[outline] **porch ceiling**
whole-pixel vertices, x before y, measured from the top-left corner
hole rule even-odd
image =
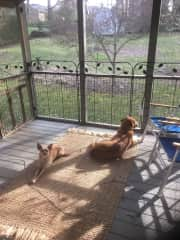
[[[5,7],[12,8],[19,4],[20,3],[24,1],[25,0],[0,0],[0,7]]]

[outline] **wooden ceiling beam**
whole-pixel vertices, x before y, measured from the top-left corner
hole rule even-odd
[[[15,6],[22,2],[25,0],[0,0],[0,7],[4,7],[11,8],[17,7]]]

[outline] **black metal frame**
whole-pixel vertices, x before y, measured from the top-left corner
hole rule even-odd
[[[124,69],[122,73],[112,74],[112,72],[109,68],[111,65],[111,63],[105,62],[90,62],[85,62],[86,66],[86,71],[84,77],[86,81],[86,85],[87,89],[86,95],[87,99],[89,95],[89,81],[94,83],[94,89],[99,79],[104,79],[107,84],[108,81],[108,87],[104,85],[104,88],[107,87],[106,92],[109,96],[111,100],[111,111],[110,115],[109,120],[105,125],[103,121],[93,121],[88,118],[87,117],[86,124],[104,125],[102,126],[114,126],[112,119],[113,111],[112,113],[113,103],[112,98],[118,95],[113,93],[114,89],[113,81],[116,80],[119,84],[125,81],[129,83],[128,88],[128,92],[124,97],[128,97],[128,101],[129,109],[123,114],[134,114],[139,115],[140,110],[144,105],[145,98],[143,89],[145,85],[145,81],[147,77],[147,73],[148,63],[144,62],[137,63],[133,66],[127,62],[118,62],[116,63],[118,70],[124,63],[128,69]],[[66,67],[64,63],[68,64],[68,61],[60,61],[57,66],[57,59],[54,64],[54,62],[45,60],[45,61],[38,59],[38,64],[36,64],[32,74],[41,75],[45,74],[47,79],[47,76],[51,76],[58,75],[62,77],[71,76],[79,82],[80,77],[79,64],[76,66],[73,62],[74,66],[74,69]],[[180,77],[176,75],[174,66],[180,63],[161,63],[155,62],[157,63],[153,65],[156,72],[152,78],[155,85],[158,79],[159,83],[161,81],[168,83],[169,80],[168,88],[170,89],[170,83],[173,84],[174,90],[172,96],[175,96],[175,92],[179,83]],[[98,73],[97,68],[95,73],[89,72],[88,65],[89,63],[94,66],[99,65],[105,65],[107,70],[111,73],[107,74],[103,73]],[[158,74],[158,69],[162,68],[167,66],[170,74],[169,76],[165,76]],[[141,98],[138,103],[139,104],[139,108],[134,110],[135,105],[134,103],[137,98],[139,94],[141,94]],[[75,121],[81,123],[81,104],[79,101],[79,117]],[[98,91],[98,87],[94,90],[91,82],[91,92],[95,91],[94,92],[95,96]],[[79,97],[80,102],[80,93],[81,93],[79,88],[80,84],[77,84],[77,94]],[[60,117],[60,120],[68,121],[72,121],[72,119],[67,119]],[[49,115],[47,119],[54,119],[54,117]],[[86,111],[89,111],[88,104],[88,99]],[[33,83],[36,84],[36,78]],[[153,82],[152,84],[152,93],[153,91]],[[151,94],[151,99],[153,98],[153,94]],[[52,85],[48,84],[47,88]],[[174,104],[174,100],[173,100],[171,104]],[[46,120],[48,116],[44,116]],[[94,100],[96,102],[96,95]],[[118,94],[122,94],[119,91]],[[43,117],[41,114],[41,120]],[[34,65],[35,62],[31,63]],[[41,71],[39,70],[40,68],[41,65]],[[51,71],[48,70],[48,66],[49,68]],[[142,117],[141,120],[141,125],[142,123]],[[136,92],[138,88],[138,93]],[[57,116],[55,119],[57,120]]]
[[[116,128],[119,124],[121,118],[128,114],[135,115],[143,127],[143,119],[141,114],[145,99],[144,92],[144,88],[147,76],[148,63],[144,62],[137,63],[133,66],[127,62],[119,62],[115,63],[117,70],[117,74],[112,74],[111,63],[105,62],[85,62],[86,70],[84,77],[86,81],[87,88],[86,97],[87,99],[86,110],[89,114],[89,118],[86,119],[86,125],[111,128]],[[34,118],[72,123],[82,123],[81,118],[80,77],[79,63],[77,66],[74,62],[68,61],[58,61],[42,60],[38,58],[32,61],[31,66],[31,81],[34,91],[34,97],[36,104],[34,110],[36,114]],[[159,103],[175,105],[179,105],[178,98],[180,82],[180,63],[161,63],[156,62],[154,65],[154,71],[152,87],[151,100]],[[21,64],[15,64],[8,65],[2,65],[1,70],[7,71],[18,72],[22,74],[24,70]],[[161,68],[168,70],[169,75],[161,75]],[[8,83],[13,77],[4,78],[4,82]],[[170,94],[170,98],[163,97],[162,93],[166,93]],[[91,70],[94,65],[95,73]],[[103,70],[98,70],[101,66]],[[161,109],[160,113],[164,114]],[[125,86],[125,90],[121,87]],[[26,80],[26,86],[28,86]]]
[[[149,117],[150,108],[150,104],[152,91],[153,80],[154,68],[156,54],[156,50],[158,34],[159,25],[161,6],[161,0],[153,0],[152,13],[151,20],[151,24],[149,40],[148,56],[147,61],[148,63],[147,68],[147,72],[145,88],[144,97],[145,97],[144,101],[143,114],[143,126],[141,127],[145,128],[146,125]]]

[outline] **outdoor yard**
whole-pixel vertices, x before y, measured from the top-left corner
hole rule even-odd
[[[59,37],[44,38],[38,39],[32,39],[30,42],[31,46],[32,60],[39,56],[41,59],[56,60],[67,60],[77,62],[78,60],[78,42],[67,42],[64,38],[59,36]],[[179,58],[180,38],[180,33],[160,33],[158,39],[156,61],[161,62],[178,62]],[[135,40],[133,40],[127,43],[120,52],[117,58],[117,61],[126,61],[132,64],[136,64],[138,62],[146,62],[147,60],[148,39],[148,35],[143,35]],[[20,45],[19,44],[15,44],[11,46],[0,47],[0,64],[13,63],[20,62],[22,61]],[[94,39],[90,38],[87,41],[87,61],[107,61],[106,55],[101,49],[96,46]],[[122,38],[118,40],[123,42],[127,39]]]
[[[144,94],[145,75],[146,65],[141,65],[141,62],[147,62],[148,42],[148,35],[141,35],[135,40],[128,41],[120,51],[116,60],[116,75],[121,77],[86,77],[87,83],[87,103],[88,121],[111,124],[118,124],[121,118],[130,113],[140,120],[140,112]],[[36,93],[37,111],[37,115],[42,116],[78,120],[80,116],[80,96],[79,79],[75,76],[62,76],[58,74],[62,71],[75,73],[78,63],[78,42],[68,41],[62,36],[53,36],[50,38],[36,38],[30,40],[31,54],[33,60],[37,59],[44,60],[43,65],[45,71],[56,71],[56,75],[47,74],[41,78],[38,74],[34,74],[34,84]],[[173,76],[180,72],[180,64],[178,64],[180,41],[180,33],[160,33],[158,37],[155,71],[156,75],[164,75]],[[93,73],[108,74],[112,75],[112,66],[109,62],[105,53],[94,37],[87,37],[86,74]],[[13,45],[5,46],[0,48],[0,66],[1,76],[11,75],[11,71],[14,75],[24,70],[23,69],[20,44]],[[166,104],[179,105],[179,100],[180,90],[178,81],[169,79],[163,80],[154,80],[152,101]],[[7,110],[8,107],[7,96],[1,96],[1,118],[7,129],[11,129],[11,119]],[[22,117],[20,113],[20,103],[18,93],[14,93],[12,102],[17,122],[22,122]],[[18,80],[10,80],[0,83],[0,90],[2,91],[7,88],[11,89],[19,84]],[[119,45],[125,43],[128,37],[119,38]],[[144,76],[142,78],[132,78],[132,70],[136,74]],[[28,101],[25,101],[25,106],[28,117],[29,107]],[[28,97],[26,89],[23,90],[24,100]],[[33,64],[35,72],[38,70],[36,60]],[[161,114],[165,109],[158,108],[158,113]],[[109,38],[106,43],[108,44],[113,39]],[[104,61],[107,63],[100,63]]]

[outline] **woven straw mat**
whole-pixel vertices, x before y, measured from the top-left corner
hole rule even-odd
[[[71,240],[103,240],[111,226],[113,218],[123,192],[124,187],[132,165],[132,161],[133,157],[123,160],[118,160],[110,162],[95,161],[89,158],[86,152],[86,146],[98,139],[97,136],[92,136],[87,134],[67,133],[58,140],[65,148],[71,151],[70,156],[58,159],[46,172],[35,185],[28,185],[29,178],[33,170],[33,163],[12,181],[6,185],[0,196],[0,236],[9,236],[9,239],[38,240],[44,239]]]

